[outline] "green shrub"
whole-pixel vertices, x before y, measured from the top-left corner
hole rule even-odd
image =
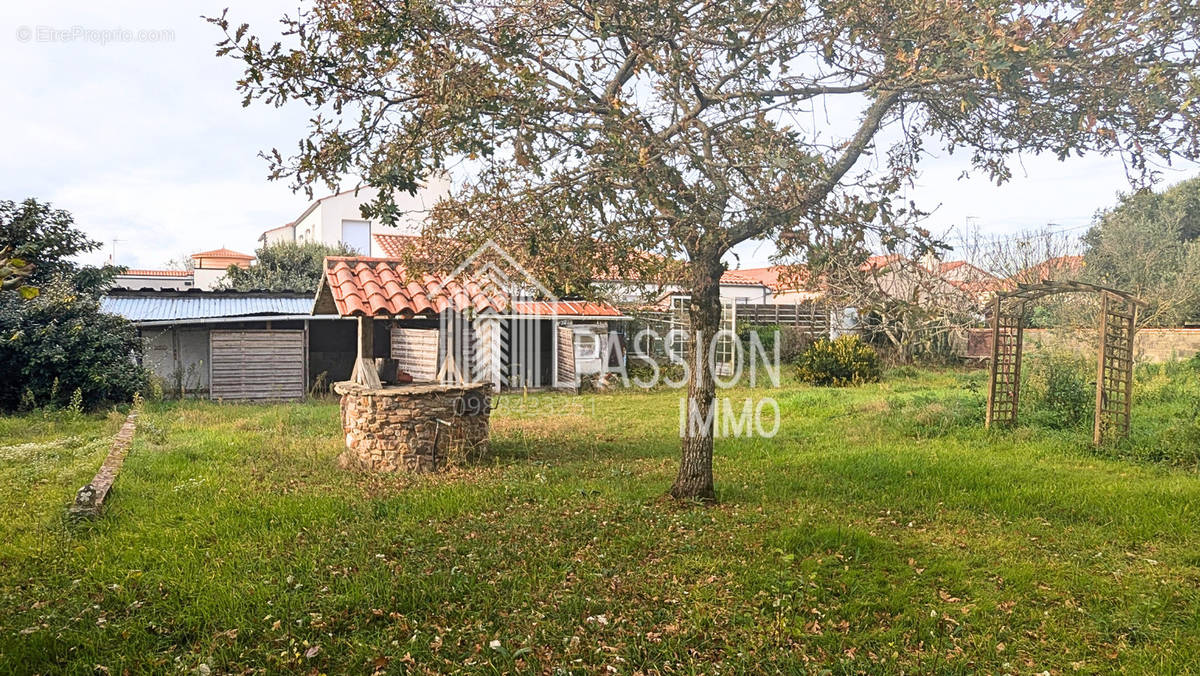
[[[1094,364],[1086,358],[1069,351],[1050,350],[1026,356],[1023,366],[1021,398],[1024,415],[1031,423],[1053,429],[1063,429],[1081,427],[1091,422],[1091,415],[1094,408]]]
[[[801,381],[825,386],[845,386],[879,381],[881,376],[880,360],[875,350],[861,341],[858,336],[846,335],[833,340],[822,339],[814,343],[799,356],[797,376]]]
[[[126,402],[147,384],[148,371],[136,363],[143,347],[134,325],[124,318],[102,312],[99,299],[121,268],[111,266],[95,267],[78,265],[76,255],[97,250],[102,246],[73,225],[71,214],[32,199],[19,203],[0,199],[0,249],[10,249],[35,266],[27,281],[38,286],[39,294],[29,299],[13,290],[0,289],[0,411],[27,410],[38,406],[49,412],[68,407],[70,411],[95,410],[111,403]]]
[[[148,372],[135,362],[143,347],[135,327],[127,319],[102,312],[95,297],[78,291],[68,284],[43,285],[39,297],[27,301],[10,292],[0,292],[0,404],[0,410],[9,411],[38,406],[52,410],[68,407],[91,411],[115,403],[130,401],[135,392],[146,389]]]

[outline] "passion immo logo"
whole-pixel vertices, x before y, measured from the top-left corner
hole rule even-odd
[[[561,300],[546,285],[491,239],[467,256],[440,284],[450,294],[464,293],[474,304],[467,312],[443,312],[439,317],[439,380],[450,382],[488,382],[497,390],[578,390],[585,375],[607,388],[680,390],[680,434],[690,436],[743,437],[773,437],[780,428],[780,409],[774,398],[757,395],[763,389],[781,386],[780,336],[777,330],[768,350],[758,331],[739,336],[730,320],[723,329],[706,338],[682,324],[661,330],[632,323],[632,317],[590,317],[559,310],[570,309],[579,302]],[[689,391],[702,373],[711,378],[717,395],[705,402]],[[562,404],[563,397],[550,398]]]

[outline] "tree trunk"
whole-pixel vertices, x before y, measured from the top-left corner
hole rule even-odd
[[[711,502],[716,500],[712,468],[714,440],[714,400],[715,386],[708,356],[709,345],[721,324],[720,279],[723,269],[719,253],[695,257],[691,266],[691,297],[689,306],[690,328],[687,351],[687,364],[690,374],[687,400],[682,403],[686,412],[686,420],[681,443],[681,461],[678,476],[669,494],[676,499],[690,499]]]

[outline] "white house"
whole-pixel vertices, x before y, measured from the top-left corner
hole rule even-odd
[[[720,281],[721,301],[742,304],[788,304],[808,302],[820,298],[821,291],[806,288],[804,284],[805,274],[801,271],[789,269],[783,266],[776,265],[767,267],[735,269],[725,271]]]
[[[398,191],[395,197],[396,205],[400,213],[396,226],[389,226],[376,219],[367,219],[362,216],[360,206],[377,198],[378,190],[368,187],[348,190],[316,200],[294,221],[262,233],[258,240],[263,246],[284,242],[319,242],[332,246],[343,244],[366,256],[387,256],[387,252],[381,250],[375,235],[409,236],[418,234],[428,214],[438,199],[449,192],[450,182],[443,178],[433,178],[414,195]]]

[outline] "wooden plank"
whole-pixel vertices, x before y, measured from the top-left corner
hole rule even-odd
[[[375,322],[372,317],[359,317],[357,323],[357,355],[351,378],[352,382],[371,388],[380,388],[381,384],[374,358],[374,328]]]
[[[556,331],[557,346],[555,386],[573,388],[578,387],[575,365],[574,342],[574,329],[570,326],[557,326]]]
[[[1105,395],[1105,363],[1107,347],[1108,329],[1108,316],[1109,296],[1105,292],[1101,297],[1100,322],[1099,332],[1100,338],[1098,350],[1097,376],[1094,420],[1093,441],[1094,445],[1100,445],[1102,441]]]
[[[1124,374],[1125,380],[1124,414],[1122,426],[1124,436],[1128,435],[1131,425],[1131,412],[1133,377],[1133,368],[1134,364],[1132,351],[1136,330],[1136,319],[1138,311],[1137,305],[1133,305],[1130,315],[1127,321],[1127,340],[1130,347],[1128,360],[1125,364]]]
[[[996,402],[996,392],[999,363],[999,334],[1001,320],[1000,315],[1001,309],[999,296],[993,302],[992,331],[992,357],[989,369],[989,382],[985,422],[985,427],[990,428],[993,422]]]
[[[1018,421],[1020,386],[1020,375],[1023,340],[1023,320],[1026,308],[1025,303],[1021,303],[1017,312],[1016,331],[1014,347],[1011,396],[1012,402],[1012,409],[1009,421],[1015,426]]]

